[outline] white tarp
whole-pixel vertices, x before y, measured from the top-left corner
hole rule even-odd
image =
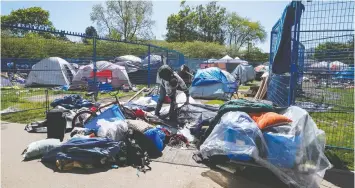
[[[160,55],[150,55],[150,61],[150,65],[153,65],[162,63],[162,59]],[[143,61],[143,66],[148,66],[148,58],[149,56],[147,56]]]
[[[74,74],[75,76],[75,71],[71,64],[69,63],[65,60],[61,58],[57,57],[52,57],[44,59],[32,66],[32,69],[26,81],[26,86],[35,85],[51,85],[55,86],[62,85],[69,85],[73,76]]]
[[[113,63],[106,61],[98,61],[97,63],[96,61],[97,72],[108,70],[112,71],[112,77],[111,84],[113,88],[117,88],[122,86],[124,84],[129,84],[131,87],[131,84],[127,73],[125,67],[113,64]],[[90,76],[93,71],[93,64],[90,64],[85,66],[81,66],[78,71],[73,80],[73,85],[72,83],[71,87],[75,88],[81,84],[87,84],[87,79],[91,77]],[[104,81],[106,80],[101,80]]]
[[[123,55],[125,56],[120,56],[115,58],[114,61],[117,62],[126,62],[124,61],[136,62],[141,63],[142,61],[142,59],[136,56],[132,55]]]
[[[231,74],[236,78],[238,77],[240,81],[241,84],[243,84],[249,81],[251,81],[255,79],[256,74],[254,69],[252,65],[245,64],[241,64],[237,66]]]

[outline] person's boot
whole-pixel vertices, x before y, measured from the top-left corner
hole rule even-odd
[[[158,102],[158,103],[155,110],[155,115],[158,117],[160,117],[160,111],[162,107],[163,103]]]

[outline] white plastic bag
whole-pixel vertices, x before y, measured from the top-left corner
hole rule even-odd
[[[152,99],[151,97],[140,97],[140,98],[133,102],[135,104],[148,107],[156,107],[157,103],[153,100]]]
[[[46,139],[44,140],[36,141],[29,144],[22,154],[25,159],[25,160],[42,156],[52,149],[60,145],[61,143],[59,139]]]
[[[181,92],[177,94],[176,99],[176,103],[178,104],[182,104],[186,102],[186,97],[185,93]],[[189,99],[189,103],[192,104],[200,104],[198,103],[190,96]]]
[[[103,119],[99,119],[97,123],[100,127],[97,133],[98,137],[104,137],[109,138],[115,141],[120,141],[124,140],[126,133],[128,130],[128,126],[126,122],[121,120],[113,121],[107,121]]]

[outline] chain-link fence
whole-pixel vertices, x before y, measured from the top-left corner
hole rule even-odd
[[[70,94],[83,94],[89,91],[94,91],[100,99],[105,98],[107,91],[116,90],[122,91],[122,96],[133,95],[135,88],[149,87],[156,82],[156,78],[157,68],[165,62],[176,69],[184,63],[184,55],[176,51],[153,45],[137,42],[120,41],[98,36],[88,36],[84,34],[40,28],[29,27],[24,25],[2,25],[1,46],[1,107],[2,113],[8,112],[29,110],[41,108],[48,108],[49,104],[54,100]]]
[[[327,148],[331,148],[335,149],[341,159],[352,163],[354,157],[353,153],[354,147],[354,5],[354,1],[310,1],[304,2],[299,1],[297,2],[292,2],[285,10],[280,20],[277,21],[271,33],[270,60],[270,81],[267,95],[268,99],[282,106],[297,105],[307,110],[320,128],[326,132],[327,142]],[[286,67],[286,73],[280,74],[274,73],[273,66]],[[277,55],[283,59],[283,64],[273,65],[276,61]],[[285,42],[285,37],[291,38],[289,43]],[[290,26],[290,30],[286,29]]]

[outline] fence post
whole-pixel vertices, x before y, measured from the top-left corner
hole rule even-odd
[[[151,46],[152,45],[148,44],[148,71],[147,76],[148,74],[147,83],[149,89],[150,87],[150,52],[151,48],[150,50]]]
[[[169,58],[168,60],[169,55],[169,51],[167,49],[166,51],[166,64],[170,64],[167,62],[169,62]]]
[[[297,68],[298,56],[298,48],[299,42],[298,44],[299,31],[300,19],[299,21],[300,15],[300,7],[298,6],[299,4],[297,1],[295,5],[296,6],[295,19],[294,23],[293,39],[293,43],[291,55],[290,80],[290,84],[288,100],[288,105],[292,105],[293,104],[295,100],[295,96],[296,82],[297,81],[296,77],[296,73],[298,72]]]
[[[96,58],[96,36],[94,36],[93,39],[93,68],[94,80],[95,100],[97,100],[98,94],[98,90],[96,82],[97,82],[96,73],[97,73]]]

